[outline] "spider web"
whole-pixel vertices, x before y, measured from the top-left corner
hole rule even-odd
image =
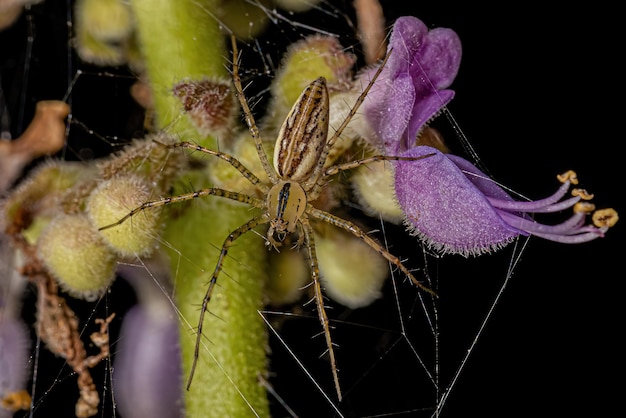
[[[338,345],[338,364],[347,402],[335,405],[329,365],[323,361],[319,322],[309,309],[270,309],[261,313],[270,327],[273,416],[497,416],[592,412],[596,415],[614,410],[621,385],[609,386],[611,374],[621,382],[618,320],[624,317],[615,287],[624,274],[615,260],[623,235],[618,227],[603,240],[572,247],[536,240],[521,240],[495,254],[475,259],[431,254],[399,227],[368,219],[368,225],[383,232],[377,236],[411,268],[428,277],[440,297],[435,306],[394,271],[385,285],[383,297],[368,307],[352,311],[329,300],[333,339]],[[572,10],[576,17],[565,22],[560,16],[519,11],[513,20],[488,18],[493,11],[451,9],[440,5],[421,5],[416,9],[393,1],[382,2],[388,23],[403,15],[415,15],[431,26],[454,28],[464,44],[464,56],[449,112],[435,122],[456,154],[463,155],[470,147],[495,179],[534,198],[545,196],[555,187],[554,175],[573,167],[600,206],[616,206],[611,191],[617,169],[617,153],[611,152],[619,106],[607,105],[608,95],[598,80],[616,80],[619,67],[612,53],[609,14],[586,10]],[[101,68],[78,62],[70,45],[71,2],[49,0],[26,11],[17,24],[1,33],[2,85],[14,137],[26,127],[37,100],[69,98],[73,116],[63,157],[69,160],[89,160],[116,150],[142,130],[142,111],[127,96],[134,77],[126,68]],[[242,61],[243,78],[255,78],[247,93],[257,112],[264,107],[268,85],[286,45],[313,32],[339,34],[342,44],[359,53],[350,4],[321,3],[313,12],[301,15],[267,9],[273,22]],[[31,389],[34,394],[34,409],[14,416],[72,416],[77,392],[74,372],[40,344],[33,332]],[[97,304],[68,299],[87,334],[96,328],[93,319],[118,314],[110,328],[113,357],[121,318],[135,301],[132,289],[122,280],[116,280],[110,291]],[[119,416],[111,392],[111,357],[92,371],[101,396],[100,417]],[[26,323],[34,324],[35,293],[28,288],[22,305]],[[65,46],[58,55],[45,52],[54,41]],[[599,24],[581,33],[577,21]],[[615,83],[611,91],[623,94],[623,85]],[[493,42],[495,36],[506,40],[506,48]]]

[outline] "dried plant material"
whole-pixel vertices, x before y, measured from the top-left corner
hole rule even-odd
[[[0,30],[6,29],[14,23],[20,16],[24,6],[40,3],[43,0],[0,0]]]
[[[89,370],[110,354],[107,328],[114,316],[114,313],[104,320],[98,318],[95,323],[100,323],[100,331],[91,335],[91,341],[101,350],[98,354],[88,357],[78,329],[78,319],[75,314],[58,293],[58,287],[54,280],[46,275],[40,274],[33,278],[38,287],[37,320],[36,328],[39,336],[50,351],[62,358],[66,359],[68,364],[78,375],[78,385],[80,396],[76,406],[76,416],[80,418],[93,416],[97,413],[100,400],[98,392],[89,371]]]
[[[354,5],[357,21],[359,39],[363,46],[365,61],[368,64],[372,64],[383,58],[386,50],[385,35],[385,19],[383,14],[383,10],[378,0],[355,0]]]
[[[0,141],[0,192],[6,190],[17,178],[26,164],[39,157],[56,153],[62,148],[65,142],[65,126],[64,119],[69,115],[70,109],[68,104],[61,101],[53,100],[49,101],[41,101],[37,103],[35,114],[30,124],[20,137],[13,141]]]
[[[108,332],[108,326],[116,314],[112,314],[105,319],[96,319],[96,323],[100,323],[100,330],[91,335],[91,341],[100,350],[98,354],[88,356],[83,342],[80,338],[79,321],[72,309],[68,306],[65,300],[58,292],[58,285],[47,272],[42,262],[38,259],[35,246],[31,245],[18,233],[12,236],[16,248],[21,251],[26,261],[20,269],[20,274],[27,278],[36,285],[38,289],[36,331],[39,337],[51,352],[67,361],[67,363],[78,376],[77,383],[80,395],[75,407],[76,417],[81,418],[87,418],[97,414],[100,401],[99,394],[89,371],[102,360],[110,355]]]
[[[12,5],[8,6],[0,6],[0,30],[6,29],[12,25],[20,16],[23,9],[22,5]]]
[[[174,85],[173,93],[181,102],[183,108],[200,134],[205,136],[212,135],[220,139],[227,138],[238,111],[236,100],[231,91],[229,80],[211,79],[192,80],[188,78]]]

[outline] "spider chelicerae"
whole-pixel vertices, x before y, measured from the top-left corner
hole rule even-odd
[[[187,384],[190,388],[199,355],[204,319],[216,283],[229,249],[237,238],[261,225],[269,224],[265,237],[267,246],[271,249],[280,247],[287,236],[295,233],[297,237],[296,246],[305,248],[308,257],[316,307],[325,338],[335,386],[339,400],[342,398],[335,355],[330,332],[329,320],[325,310],[323,294],[311,220],[327,223],[351,233],[385,258],[410,279],[416,286],[429,293],[434,293],[421,283],[401,261],[354,223],[317,208],[312,204],[321,194],[330,177],[340,172],[353,169],[364,164],[387,160],[414,160],[429,157],[410,158],[378,155],[325,167],[326,161],[333,146],[356,113],[384,67],[391,51],[387,55],[336,131],[328,139],[329,117],[329,95],[325,78],[319,77],[307,86],[289,112],[279,132],[274,151],[273,166],[269,161],[264,149],[260,133],[244,94],[239,73],[237,44],[234,36],[232,40],[233,56],[233,84],[260,161],[269,181],[264,182],[232,155],[200,146],[189,142],[180,142],[168,146],[172,148],[184,148],[214,156],[227,162],[241,173],[266,199],[261,199],[251,195],[213,187],[144,203],[114,223],[98,229],[103,230],[119,225],[136,214],[147,209],[210,195],[217,196],[248,204],[261,210],[261,214],[254,217],[231,232],[223,243],[218,259],[202,303],[198,324],[193,362]]]

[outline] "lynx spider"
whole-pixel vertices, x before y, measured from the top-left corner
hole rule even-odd
[[[431,294],[435,293],[418,281],[400,259],[389,252],[354,223],[314,207],[310,202],[319,197],[328,177],[343,171],[352,169],[364,164],[386,160],[414,160],[429,157],[409,158],[379,155],[325,167],[326,160],[332,147],[357,111],[389,58],[389,52],[367,86],[358,98],[346,117],[334,134],[327,140],[329,120],[329,97],[325,79],[321,76],[306,87],[290,111],[280,130],[276,143],[273,166],[269,162],[263,147],[261,136],[244,94],[239,74],[237,40],[232,36],[233,60],[232,71],[235,90],[261,163],[269,179],[269,183],[264,183],[233,156],[188,142],[181,142],[171,145],[172,148],[184,148],[211,155],[226,161],[236,169],[265,196],[264,200],[245,194],[213,187],[144,203],[113,224],[101,227],[100,231],[119,225],[136,214],[149,208],[185,201],[204,196],[213,195],[245,203],[262,210],[262,214],[251,219],[231,232],[224,241],[200,311],[193,362],[187,384],[189,390],[199,356],[204,318],[219,274],[230,247],[237,238],[260,225],[270,224],[265,238],[267,247],[278,248],[288,234],[299,232],[297,243],[306,247],[309,262],[317,312],[325,337],[335,388],[340,402],[342,397],[328,317],[325,310],[318,263],[310,218],[330,224],[347,231],[360,239],[380,254],[409,278],[416,286]]]

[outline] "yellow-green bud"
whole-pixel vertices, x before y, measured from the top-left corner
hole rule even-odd
[[[115,275],[116,257],[112,250],[103,242],[97,231],[86,215],[82,214],[65,215],[65,214],[53,219],[42,233],[38,241],[38,254],[50,273],[59,283],[62,289],[75,297],[91,301],[95,300],[104,292],[114,279]]]
[[[354,170],[351,180],[352,185],[359,202],[363,207],[363,211],[368,215],[374,217],[381,217],[383,220],[397,224],[402,222],[405,216],[398,202],[395,194],[394,177],[394,168],[389,162],[379,161],[361,166]]]
[[[132,211],[148,201],[151,196],[150,189],[144,180],[132,175],[111,178],[102,183],[92,192],[87,204],[87,212],[96,228],[100,228],[111,225],[119,221]],[[115,252],[124,257],[129,257],[139,255],[149,255],[155,247],[157,237],[160,227],[159,216],[161,212],[161,207],[143,209],[120,224],[100,231],[104,241],[112,247]]]
[[[334,300],[353,309],[366,306],[381,296],[381,288],[388,274],[388,264],[386,260],[364,242],[345,231],[330,227],[325,229],[324,236],[316,235],[316,246],[322,282],[327,295]]]
[[[270,305],[280,305],[294,303],[301,297],[303,288],[310,282],[311,278],[309,263],[307,262],[303,252],[295,249],[284,247],[280,252],[276,251],[270,252],[270,272],[266,293],[269,299]]]

